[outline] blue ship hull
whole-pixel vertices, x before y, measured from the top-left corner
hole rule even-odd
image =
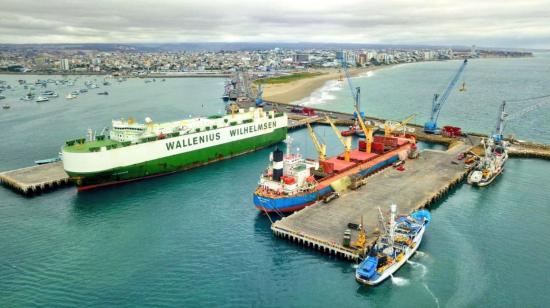
[[[332,187],[328,186],[324,188],[307,194],[298,196],[294,196],[278,198],[271,198],[260,196],[254,193],[253,199],[255,206],[260,210],[264,212],[290,212],[298,210],[317,201],[324,196],[333,191]]]
[[[303,208],[319,200],[324,196],[334,191],[330,185],[329,186],[305,195],[271,198],[272,197],[259,196],[255,193],[253,196],[253,201],[256,208],[263,212],[292,212]],[[399,159],[398,155],[393,155],[386,160],[378,163],[370,167],[356,173],[361,176],[366,176],[375,172],[395,162]]]

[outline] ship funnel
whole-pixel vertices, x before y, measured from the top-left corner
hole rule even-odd
[[[280,181],[282,176],[283,176],[283,152],[277,147],[275,151],[273,153],[273,180],[276,181]]]

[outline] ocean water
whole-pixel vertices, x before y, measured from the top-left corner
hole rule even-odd
[[[550,77],[550,53],[539,53],[533,58],[485,59],[471,59],[468,64],[457,86],[451,94],[442,109],[438,122],[440,126],[448,125],[459,126],[471,131],[488,133],[494,130],[500,104],[504,101],[509,101],[506,109],[511,116],[517,114],[528,106],[545,101],[550,101],[550,97],[543,99],[515,102],[522,99],[550,95],[548,84]],[[440,62],[424,62],[399,65],[370,72],[364,76],[352,78],[352,85],[361,87],[361,110],[372,116],[397,120],[403,119],[412,114],[417,114],[412,122],[423,125],[429,118],[434,93],[442,94],[461,64],[461,60]],[[550,102],[533,111],[509,122],[505,131],[506,136],[512,134],[518,138],[550,143]],[[346,81],[330,81],[310,97],[299,101],[301,104],[342,111],[353,111],[353,99]],[[457,89],[464,82],[467,90],[462,93]]]
[[[269,219],[253,208],[251,195],[274,147],[179,174],[79,194],[72,187],[27,199],[5,188],[0,189],[0,307],[36,306],[75,307],[147,306],[164,307],[242,306],[275,307],[343,306],[348,307],[430,307],[545,306],[550,299],[545,278],[548,271],[549,246],[550,192],[547,188],[550,161],[511,158],[504,174],[486,189],[475,189],[466,185],[459,186],[431,210],[433,220],[417,255],[390,280],[375,288],[360,287],[354,280],[355,265],[276,238],[271,234]],[[100,89],[110,91],[107,98],[91,92],[72,102],[61,98],[43,104],[19,101],[23,89],[3,92],[12,108],[0,111],[0,171],[31,165],[34,159],[54,157],[65,140],[85,135],[88,126],[100,131],[112,118],[133,116],[140,120],[147,116],[159,121],[219,113],[222,109],[223,79],[169,79],[146,84],[141,80],[132,80]],[[392,91],[419,87],[420,79],[410,85],[401,78],[410,65],[375,73],[357,81],[368,84],[380,77],[401,84]],[[307,156],[315,156],[314,149],[305,130],[291,132],[292,147]],[[418,65],[412,72],[421,76],[439,75],[441,80],[447,78],[449,62]],[[342,150],[329,127],[316,127],[319,138],[329,143],[329,155]],[[530,80],[532,58],[516,63],[515,80]],[[538,129],[538,122],[529,120],[520,127],[522,134]],[[334,101],[318,103],[344,110],[348,104]],[[384,89],[375,87],[364,94],[385,97]],[[494,120],[494,107],[475,106]],[[548,135],[531,134],[523,137],[547,141]],[[12,84],[21,77],[0,76]],[[402,102],[401,109],[411,109],[410,102]],[[333,90],[335,96],[344,98],[345,93]],[[493,96],[498,105],[500,91]],[[392,111],[380,108],[379,115]],[[549,117],[540,110],[536,115]],[[460,121],[458,115],[448,121]],[[59,88],[60,95],[69,90]]]

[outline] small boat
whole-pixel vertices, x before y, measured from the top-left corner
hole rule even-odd
[[[57,96],[59,95],[55,92],[51,90],[47,90],[47,91],[42,92],[42,95],[46,97],[53,98],[59,97]]]
[[[149,80],[145,80],[145,83],[151,83],[153,81]]]
[[[30,101],[34,99],[34,94],[30,93],[27,94],[23,97],[20,99],[26,101]]]
[[[56,157],[54,158],[44,159],[40,160],[36,160],[34,163],[38,165],[47,164],[56,162],[61,161],[61,159],[60,157]]]
[[[93,84],[90,84],[89,88],[90,86],[90,89],[94,89],[99,88],[95,83],[91,83]]]
[[[102,92],[99,92],[96,94],[101,95],[106,95],[110,94],[106,91]]]
[[[0,95],[0,100],[4,99],[7,97]]]
[[[67,99],[74,99],[78,97],[78,94],[75,95],[73,91],[72,93],[70,93],[66,96],[64,97]]]
[[[492,183],[496,177],[503,172],[505,163],[508,158],[507,144],[503,141],[498,144],[490,137],[487,142],[483,142],[485,149],[485,155],[478,160],[468,175],[467,182],[471,185],[482,187],[486,186]]]
[[[88,92],[88,90],[84,88],[83,88],[79,90],[80,93],[84,93]]]
[[[6,104],[4,104],[2,108],[5,109],[9,109],[12,107],[10,105]]]
[[[46,102],[50,100],[46,97],[38,96],[38,99],[37,97],[36,102]]]
[[[382,228],[382,233],[365,258],[358,267],[355,276],[358,283],[374,286],[379,284],[392,275],[416,252],[422,240],[425,230],[431,219],[430,213],[426,210],[419,210],[408,216],[396,216],[397,207],[394,203],[391,207],[390,222],[386,224],[380,208],[380,224]]]
[[[488,139],[482,139],[482,144],[484,147],[484,156],[479,158],[476,162],[468,175],[467,180],[468,184],[481,187],[487,186],[493,182],[495,178],[503,172],[505,164],[508,158],[508,142],[504,140],[503,135],[504,124],[507,116],[505,109],[505,102],[503,102],[500,108],[499,116],[497,121],[496,130]]]
[[[111,82],[105,81],[103,83],[104,86],[108,86],[112,84],[109,83]]]

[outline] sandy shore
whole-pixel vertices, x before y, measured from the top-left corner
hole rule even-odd
[[[311,95],[312,92],[321,87],[328,81],[333,80],[338,80],[341,75],[345,83],[345,78],[344,73],[337,69],[332,69],[328,70],[319,70],[319,72],[323,72],[325,74],[309,78],[303,79],[283,84],[269,84],[263,86],[263,96],[265,100],[270,101],[284,103],[291,103],[296,102]],[[367,67],[365,68],[350,69],[350,76],[356,76],[371,71],[378,70],[392,66],[391,64],[386,66]]]

